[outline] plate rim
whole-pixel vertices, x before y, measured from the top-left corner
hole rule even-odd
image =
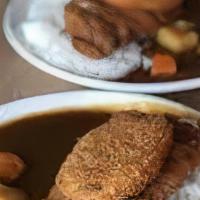
[[[106,106],[106,111],[108,106],[111,111],[127,110],[134,109],[135,105],[135,109],[147,111],[152,103],[159,106],[158,110],[164,113],[168,111],[175,114],[186,116],[193,119],[198,120],[200,119],[200,112],[194,109],[177,102],[160,97],[149,95],[143,94],[115,92],[94,90],[80,90],[76,91],[72,91],[57,93],[48,94],[26,98],[14,101],[6,104],[0,105],[0,126],[16,120],[26,117],[34,115],[49,113],[62,112],[67,110],[82,109],[90,109],[94,107],[100,110]],[[100,98],[105,96],[107,98]]]
[[[123,83],[112,81],[101,80],[82,76],[60,69],[54,66],[35,55],[21,44],[13,34],[11,30],[8,25],[9,23],[9,14],[12,7],[11,2],[15,0],[10,0],[7,5],[6,10],[3,17],[3,29],[5,36],[7,40],[15,51],[19,55],[25,60],[31,64],[35,67],[45,72],[63,80],[67,81],[83,86],[96,89],[112,91],[127,92],[147,93],[152,94],[160,94],[164,93],[186,91],[194,89],[200,88],[200,77],[189,79],[176,81],[172,81],[157,83]]]

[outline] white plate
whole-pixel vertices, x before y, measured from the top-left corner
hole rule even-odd
[[[200,119],[200,113],[190,108],[178,103],[161,98],[152,96],[137,94],[130,94],[110,92],[94,91],[76,91],[72,92],[60,93],[42,96],[35,97],[17,101],[7,104],[0,106],[0,125],[3,125],[17,119],[32,115],[37,115],[43,113],[51,113],[57,111],[64,111],[78,109],[84,109],[88,110],[94,107],[98,110],[105,111],[116,111],[133,109],[145,112],[167,112],[169,113],[187,117],[196,120]],[[196,173],[196,178],[191,181],[184,186],[176,195],[171,198],[171,200],[199,200],[200,194],[200,173]]]
[[[45,60],[42,56],[38,56],[38,51],[36,54],[36,50],[29,48],[30,44],[29,43],[25,43],[20,40],[20,34],[17,30],[17,27],[21,26],[25,18],[30,14],[29,11],[30,6],[33,5],[30,3],[36,0],[10,0],[4,16],[3,26],[6,37],[16,52],[33,65],[42,70],[61,79],[85,86],[98,89],[117,91],[131,92],[148,93],[163,93],[183,91],[198,88],[200,88],[200,77],[187,80],[167,82],[161,83],[123,83],[111,81],[97,80],[98,79],[84,77],[68,71],[62,65],[55,65],[51,59],[45,61]],[[37,15],[37,12],[33,14]],[[53,0],[49,2],[53,2]]]
[[[149,95],[139,94],[112,92],[89,90],[83,91],[75,91],[62,93],[58,93],[40,96],[28,98],[9,103],[8,104],[0,105],[0,125],[13,120],[24,117],[24,116],[46,112],[52,112],[56,110],[60,111],[72,109],[85,109],[95,107],[96,109],[108,111],[133,110],[137,110],[145,112],[158,112],[175,114],[179,116],[183,116],[194,119],[200,119],[200,112],[188,107],[178,103],[162,98]]]

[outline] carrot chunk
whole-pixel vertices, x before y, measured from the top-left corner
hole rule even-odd
[[[177,65],[175,60],[172,56],[165,54],[165,55],[158,53],[156,53],[153,58],[152,66],[151,71],[151,76],[170,76],[176,74],[177,70]]]

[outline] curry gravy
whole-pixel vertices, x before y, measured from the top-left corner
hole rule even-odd
[[[61,164],[64,160],[67,154],[70,153],[78,138],[82,136],[92,129],[97,127],[105,122],[109,119],[110,115],[102,112],[82,111],[72,111],[64,113],[47,114],[35,117],[31,117],[19,120],[0,128],[0,151],[8,151],[16,154],[22,158],[27,165],[27,169],[24,175],[13,185],[23,188],[30,196],[32,200],[40,200],[46,196],[50,188],[54,183],[55,176],[57,173]]]

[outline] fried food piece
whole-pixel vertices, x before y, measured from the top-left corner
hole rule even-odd
[[[175,138],[176,141],[173,146],[172,151],[170,154],[161,170],[159,177],[148,187],[145,190],[139,197],[134,198],[134,200],[166,200],[179,189],[187,178],[189,173],[193,171],[200,163],[200,155],[199,157],[200,150],[198,146],[200,145],[200,131],[193,127],[191,127],[187,124],[182,124],[175,127],[176,131]],[[54,193],[54,196],[50,194],[51,198],[46,200],[70,200],[64,196],[56,187],[53,192],[51,189],[51,193]],[[191,129],[188,131],[189,127]]]
[[[19,157],[14,154],[6,152],[0,152],[0,181],[5,182],[11,182],[15,180],[24,172],[25,168],[26,167],[24,162]]]
[[[187,178],[190,173],[200,164],[200,159],[199,155],[200,151],[200,128],[198,128],[198,125],[191,125],[190,123],[179,120],[176,118],[171,118],[170,120],[174,126],[174,141],[175,141],[173,145],[172,150],[167,159],[161,170],[160,174],[158,178],[154,180],[152,184],[146,188],[144,192],[138,197],[132,198],[128,199],[141,200],[166,200],[179,189]],[[59,188],[54,188],[50,192],[58,195],[49,195],[55,198],[47,200],[70,200],[68,198],[66,199],[58,189]]]
[[[172,126],[163,115],[146,114],[132,111],[114,114],[108,122],[97,128],[91,131],[82,138],[79,141],[67,158],[63,164],[56,178],[56,184],[61,192],[66,196],[74,200],[114,200],[124,198],[131,196],[136,196],[158,175],[160,170],[171,147],[173,140]]]
[[[136,198],[138,200],[166,200],[180,188],[185,180],[189,177],[187,176],[200,165],[200,155],[199,157],[200,149],[200,128],[191,125],[187,123],[177,122],[179,121],[174,121],[174,138],[175,142],[173,146],[172,151],[167,159],[167,160],[163,167],[159,176],[144,192],[140,197]]]

